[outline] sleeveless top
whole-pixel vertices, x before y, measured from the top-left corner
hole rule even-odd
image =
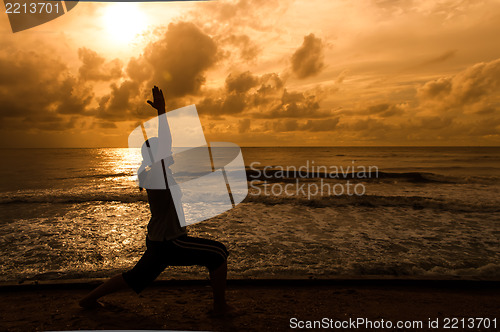
[[[147,194],[151,212],[151,217],[147,227],[148,232],[147,236],[149,240],[156,241],[172,240],[186,234],[186,227],[181,227],[176,209],[172,198],[172,194],[170,190],[147,189]]]

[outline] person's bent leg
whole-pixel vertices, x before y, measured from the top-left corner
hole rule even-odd
[[[82,299],[79,303],[80,306],[86,308],[92,308],[98,306],[97,300],[102,297],[128,287],[128,286],[123,277],[121,273],[111,278],[95,289]]]

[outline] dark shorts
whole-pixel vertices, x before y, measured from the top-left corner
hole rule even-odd
[[[196,265],[205,266],[211,271],[219,267],[226,261],[228,254],[226,247],[221,243],[217,241],[184,235],[171,241],[156,241],[146,240],[147,249],[134,268],[122,274],[127,284],[137,293],[139,293],[157,278],[166,267],[171,266],[187,266]]]

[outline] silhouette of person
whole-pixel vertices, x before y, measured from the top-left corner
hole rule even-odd
[[[165,114],[165,101],[162,91],[156,86],[152,89],[153,95],[153,101],[146,101],[157,110],[159,124],[158,128],[159,134],[158,138],[150,138],[144,144],[141,150],[143,162],[138,172],[140,189],[146,188],[151,215],[147,228],[148,232],[146,240],[147,248],[142,257],[132,269],[111,278],[84,297],[79,303],[83,308],[92,308],[101,306],[96,300],[106,295],[125,288],[131,288],[138,294],[157,278],[164,269],[169,266],[181,266],[200,265],[208,268],[213,291],[213,314],[222,315],[232,312],[233,308],[226,303],[225,295],[227,272],[227,261],[228,251],[222,243],[212,240],[188,236],[185,228],[180,225],[179,218],[184,218],[183,214],[176,211],[169,184],[175,183],[171,177],[167,182],[172,173],[168,167],[174,162],[171,157],[164,158],[171,155],[171,138]],[[160,189],[149,189],[152,179],[157,179],[158,174],[163,175],[164,183]],[[164,156],[161,161],[153,162],[160,156]]]

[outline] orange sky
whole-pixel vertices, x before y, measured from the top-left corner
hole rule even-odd
[[[64,16],[32,29],[12,34],[6,13],[0,14],[0,85],[1,147],[126,147],[128,133],[138,124],[155,114],[145,102],[154,83],[166,92],[168,109],[196,103],[208,141],[230,141],[242,146],[459,145],[500,145],[500,46],[497,35],[500,30],[500,1],[407,0],[325,1],[254,0],[220,1],[199,3],[80,3]]]

